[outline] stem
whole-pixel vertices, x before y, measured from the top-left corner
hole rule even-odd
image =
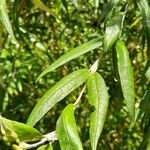
[[[80,101],[86,87],[86,84],[81,91],[77,99],[73,105],[74,105],[75,108],[77,105]]]
[[[56,140],[57,140],[57,136],[55,131],[49,133],[43,136],[45,137],[43,138],[38,142],[33,144],[26,144],[26,146],[21,146],[23,147],[19,146],[24,149],[29,149],[38,147],[38,146],[43,144],[47,141],[50,141],[48,142],[52,141],[52,142]]]

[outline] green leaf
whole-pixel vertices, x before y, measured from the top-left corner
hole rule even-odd
[[[46,74],[49,72],[50,72],[62,65],[75,58],[94,49],[99,47],[99,45],[100,47],[102,43],[101,42],[101,38],[96,38],[79,46],[69,51],[65,54],[63,55],[57,60],[42,72],[37,79],[37,81],[41,78]]]
[[[128,51],[125,45],[122,41],[118,41],[116,45],[116,49],[118,65],[119,76],[120,78],[122,90],[126,106],[127,106],[129,114],[132,119],[134,119],[135,113],[135,96],[134,85],[133,72],[129,56]]]
[[[77,127],[75,122],[73,106],[72,104],[69,104],[63,111],[57,122],[56,129],[57,134],[60,144],[62,150],[83,150],[81,142],[78,134]]]
[[[51,10],[40,0],[32,0],[33,4],[35,5],[42,10],[49,13],[56,18],[58,18],[55,13]]]
[[[96,73],[92,73],[88,79],[87,86],[88,92],[88,96],[90,104],[94,106],[95,108],[94,113],[93,111],[90,117],[90,137],[92,148],[92,150],[96,150],[98,141],[99,138],[103,128],[107,113],[108,105],[109,96],[108,95],[107,88],[103,79],[99,74],[95,72]]]
[[[119,0],[109,0],[109,1],[104,7],[102,12],[100,16],[100,20],[99,18],[100,22],[106,18],[106,17],[117,4],[118,4]]]
[[[145,74],[146,78],[150,81],[150,67],[149,67],[146,72]]]
[[[52,144],[51,143],[49,144],[43,145],[38,148],[37,150],[53,150]]]
[[[88,77],[90,73],[91,72],[87,69],[80,69],[68,75],[62,79],[57,83],[50,89],[46,92],[42,98],[40,99],[39,100],[35,107],[31,113],[28,119],[27,124],[31,125],[32,126],[36,124],[45,114],[48,111],[57,103],[67,96],[67,95],[78,87],[84,82],[85,82]]]
[[[119,16],[115,17],[110,20],[106,23],[106,28],[104,36],[104,50],[105,52],[109,50],[113,45],[116,41],[119,36],[120,33],[121,35],[121,27],[123,16]]]
[[[147,0],[138,0],[137,3],[139,8],[141,12],[143,23],[144,27],[145,25],[146,33],[148,33],[150,37],[150,8]]]
[[[140,116],[144,114],[146,116],[144,117],[149,117],[150,111],[150,100],[149,102],[150,98],[150,89],[148,89],[145,93],[142,100],[140,104],[140,108],[139,117],[142,117]]]
[[[34,128],[25,124],[14,121],[4,118],[0,116],[0,125],[1,133],[4,137],[6,139],[10,141],[22,142],[26,142],[30,141],[30,142],[39,140],[44,136],[41,133]]]
[[[2,23],[4,27],[7,31],[12,39],[15,41],[15,39],[12,28],[9,18],[8,14],[7,10],[8,12],[6,4],[6,0],[2,0],[0,3],[0,20]]]

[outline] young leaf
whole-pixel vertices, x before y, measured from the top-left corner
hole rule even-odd
[[[41,78],[46,74],[49,72],[50,72],[62,65],[75,58],[94,49],[99,47],[99,45],[100,47],[102,43],[101,42],[101,38],[94,38],[96,39],[92,39],[92,40],[81,45],[69,51],[65,54],[63,55],[51,65],[42,72],[37,79],[37,81]]]
[[[7,11],[6,0],[2,0],[0,3],[0,20],[2,23],[4,27],[7,31],[12,39],[15,40],[15,39],[12,28],[9,18]]]
[[[22,123],[21,123],[7,119],[0,116],[0,125],[1,133],[4,137],[10,141],[22,142],[26,142],[30,141],[30,142],[39,140],[44,136],[41,133],[34,128]]]
[[[119,0],[109,0],[109,2],[105,5],[101,14],[100,17],[99,21],[101,22],[101,21],[105,19],[105,18],[116,5],[118,4]]]
[[[119,76],[120,78],[122,90],[126,106],[127,106],[129,113],[130,117],[133,119],[134,119],[135,113],[135,96],[134,85],[133,72],[129,56],[128,51],[125,45],[122,41],[118,41],[116,45],[116,49],[118,65]]]
[[[44,96],[40,99],[39,100],[35,107],[31,113],[28,119],[27,124],[31,125],[32,126],[36,124],[45,114],[48,111],[57,103],[65,97],[71,92],[78,87],[84,82],[85,82],[88,77],[90,73],[91,72],[87,69],[80,69],[63,78],[44,94]]]
[[[121,26],[123,17],[122,16],[118,16],[116,17],[115,17],[107,22],[106,27],[105,33],[104,36],[104,50],[105,52],[109,50],[116,41],[118,37],[121,32]]]
[[[81,142],[78,134],[77,127],[75,122],[73,106],[72,104],[69,104],[63,111],[57,122],[56,129],[57,134],[60,144],[62,150],[83,150]]]
[[[88,93],[89,103],[95,107],[94,113],[93,111],[90,117],[90,138],[91,142],[92,150],[96,150],[97,146],[98,140],[102,131],[106,117],[108,106],[108,101],[109,97],[107,92],[107,88],[103,79],[100,75],[100,74],[97,73],[93,73],[89,76],[87,84]]]
[[[40,146],[37,150],[53,150],[52,144],[48,144]]]

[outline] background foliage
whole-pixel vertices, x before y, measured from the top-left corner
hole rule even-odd
[[[43,0],[43,2],[47,7],[42,7],[42,4],[35,0],[8,0],[7,2],[8,12],[15,38],[17,42],[14,42],[2,24],[0,26],[0,110],[2,115],[10,119],[25,123],[31,111],[40,97],[52,86],[63,77],[80,68],[88,68],[93,64],[96,59],[100,58],[100,63],[98,71],[104,79],[108,88],[109,96],[109,106],[105,124],[103,131],[99,140],[98,149],[137,149],[143,141],[143,133],[149,129],[149,111],[143,118],[141,124],[141,119],[137,120],[133,128],[130,127],[131,121],[126,111],[126,107],[124,104],[120,85],[116,79],[116,71],[114,65],[114,47],[105,53],[107,46],[102,45],[97,49],[79,57],[78,59],[73,60],[54,71],[46,75],[36,83],[35,82],[40,73],[59,57],[70,49],[78,46],[100,35],[102,38],[109,25],[107,23],[113,16],[121,16],[126,10],[126,13],[121,31],[122,35],[121,37],[128,49],[133,69],[136,95],[136,102],[135,107],[138,108],[142,100],[147,99],[143,97],[145,92],[150,86],[145,74],[149,66],[149,42],[148,40],[150,28],[146,24],[147,14],[150,15],[149,11],[144,14],[141,1],[126,1],[112,0],[114,1],[101,0],[97,1],[99,5],[96,5],[93,0],[86,1],[86,0],[73,1],[63,0]],[[55,129],[57,119],[63,109],[67,104],[76,100],[82,87],[74,91],[61,102],[54,107],[37,123],[36,128],[44,134]],[[87,103],[87,95],[83,94],[81,105],[75,110],[75,115],[84,149],[90,149],[89,132],[89,114],[93,111],[91,105]],[[3,149],[10,146],[9,142],[0,141],[0,148]],[[148,1],[144,0],[145,4],[149,3]],[[113,6],[113,11],[109,12]],[[108,5],[111,1],[112,5]]]

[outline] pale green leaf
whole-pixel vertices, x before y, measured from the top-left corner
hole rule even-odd
[[[30,142],[39,140],[44,136],[41,133],[34,128],[25,124],[14,121],[4,118],[0,116],[0,128],[2,136],[6,139],[10,141],[22,142],[22,141],[26,142],[30,141]]]
[[[135,113],[135,96],[134,85],[133,72],[129,56],[128,51],[125,45],[122,41],[118,41],[116,45],[116,49],[118,65],[118,68],[120,80],[123,94],[126,106],[127,106],[129,114],[132,119],[134,119]]]
[[[8,12],[6,4],[6,0],[1,0],[0,5],[0,20],[6,30],[9,34],[11,38],[15,41],[15,39],[12,28],[11,24],[9,19]]]
[[[95,6],[97,10],[99,6],[99,1],[101,0],[95,0]]]
[[[120,33],[121,35],[121,27],[123,16],[119,16],[115,17],[110,20],[108,20],[108,22],[106,24],[106,28],[104,36],[104,50],[105,52],[109,50],[113,45],[116,41],[119,36]]]
[[[57,134],[59,142],[60,142],[61,149],[64,150],[83,150],[82,146],[78,133],[76,124],[75,120],[74,115],[73,105],[71,104],[69,104],[63,111],[60,116],[57,122],[56,129]]]
[[[99,45],[100,47],[102,43],[101,42],[101,38],[96,38],[79,46],[69,51],[63,55],[52,64],[41,73],[37,79],[37,81],[41,78],[46,74],[49,72],[50,72],[62,65],[73,59],[79,57],[77,56],[83,55],[83,54],[95,49],[99,47]]]
[[[52,144],[51,143],[49,144],[43,145],[38,148],[37,150],[53,150]]]
[[[44,96],[40,99],[39,100],[35,107],[31,113],[28,119],[27,124],[31,125],[32,126],[36,124],[45,114],[48,111],[57,103],[64,98],[71,92],[78,87],[84,82],[85,82],[88,77],[90,73],[91,72],[87,69],[80,69],[68,75],[62,79],[57,83],[50,89],[44,94]]]
[[[118,4],[119,0],[109,0],[109,1],[104,7],[102,12],[100,16],[100,21],[101,21],[106,18],[106,17],[117,4]]]
[[[88,93],[88,98],[91,105],[94,106],[95,110],[92,113],[90,117],[90,138],[91,142],[92,150],[96,150],[98,141],[99,138],[103,128],[107,113],[109,97],[108,95],[107,88],[103,79],[99,74],[95,72],[96,73],[92,73],[88,79],[87,85]]]

